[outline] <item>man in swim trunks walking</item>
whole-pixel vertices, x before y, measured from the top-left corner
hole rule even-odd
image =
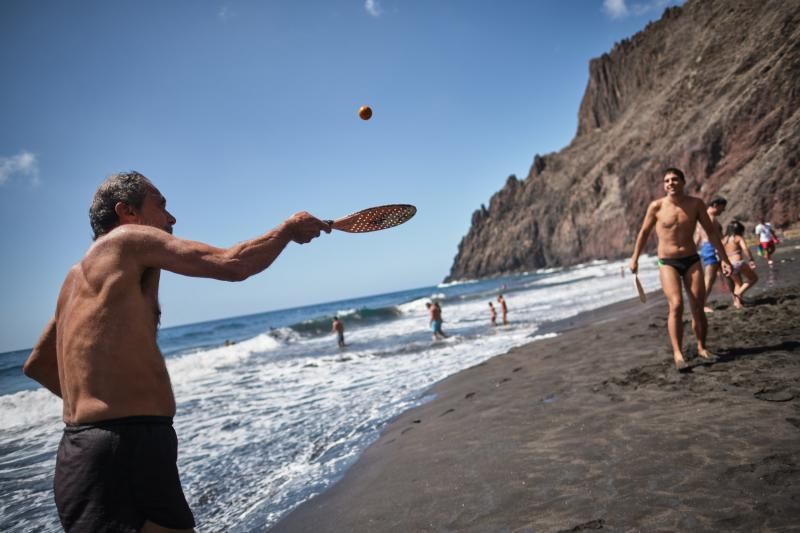
[[[684,194],[685,178],[683,172],[675,168],[668,168],[663,179],[666,196],[649,204],[642,227],[638,235],[630,265],[631,271],[636,273],[638,269],[638,259],[651,231],[655,228],[658,239],[659,274],[663,291],[669,304],[668,330],[673,350],[674,361],[679,372],[688,368],[682,350],[683,324],[683,304],[682,285],[686,287],[692,318],[692,327],[697,339],[697,352],[702,359],[713,359],[705,347],[707,323],[703,307],[705,299],[705,289],[699,257],[692,237],[697,223],[702,225],[721,260],[723,273],[728,276],[731,271],[731,266],[722,244],[720,234],[710,220],[703,200]]]
[[[696,237],[695,241],[699,247],[699,254],[703,263],[704,271],[705,293],[704,310],[706,313],[714,311],[708,305],[708,300],[719,271],[719,260],[715,250],[702,226],[698,225],[695,233]],[[720,236],[723,234],[721,224],[717,218],[724,212],[727,204],[727,199],[720,197],[712,199],[707,209],[708,216]]]
[[[56,310],[24,366],[24,372],[63,399],[63,419],[66,425],[57,454],[54,494],[63,529],[76,532],[131,531],[191,531],[195,521],[184,496],[177,469],[177,439],[171,422],[177,408],[165,362],[155,339],[160,316],[158,291],[161,269],[188,276],[240,281],[266,269],[290,242],[307,243],[331,227],[306,212],[297,213],[263,235],[225,249],[172,236],[175,219],[166,209],[166,199],[148,179],[135,171],[112,175],[99,186],[89,212],[95,240],[81,261],[69,270],[58,297]]]

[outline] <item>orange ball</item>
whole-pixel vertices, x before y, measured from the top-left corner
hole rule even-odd
[[[362,120],[369,120],[372,116],[372,111],[370,107],[365,105],[361,106],[358,112],[359,116]]]

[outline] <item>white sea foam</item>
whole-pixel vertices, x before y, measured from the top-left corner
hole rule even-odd
[[[31,391],[21,391],[13,394],[0,396],[0,430],[6,430],[19,427],[31,426],[48,421],[58,421],[61,417],[61,400],[44,388]]]
[[[427,312],[425,304],[430,302],[430,297],[425,297],[401,304],[397,306],[401,313],[406,314],[426,314]]]
[[[441,283],[437,285],[437,288],[445,288],[462,285],[466,285],[478,283],[481,280],[457,280],[452,282]]]

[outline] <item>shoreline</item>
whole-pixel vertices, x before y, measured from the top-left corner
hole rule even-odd
[[[792,238],[778,249],[773,287],[765,263],[759,260],[761,281],[745,296],[752,304],[740,312],[733,309],[727,296],[715,295],[709,320],[709,347],[721,357],[714,365],[701,364],[696,360],[691,329],[687,324],[683,340],[693,371],[680,375],[674,370],[666,330],[666,305],[660,291],[649,292],[647,305],[631,299],[546,325],[537,334],[559,331],[556,337],[534,341],[442,380],[431,388],[436,399],[398,415],[337,483],[288,514],[269,531],[554,531],[587,529],[776,530],[800,523],[800,450],[800,341],[796,324],[800,323],[800,245]]]

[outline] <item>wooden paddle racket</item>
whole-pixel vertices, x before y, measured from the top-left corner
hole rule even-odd
[[[392,204],[369,208],[356,212],[336,220],[329,220],[325,221],[334,229],[351,233],[363,233],[387,229],[405,223],[416,214],[416,206],[405,204]]]
[[[639,298],[642,303],[646,303],[646,294],[642,285],[638,277],[638,274],[634,273],[633,280],[635,288]]]

